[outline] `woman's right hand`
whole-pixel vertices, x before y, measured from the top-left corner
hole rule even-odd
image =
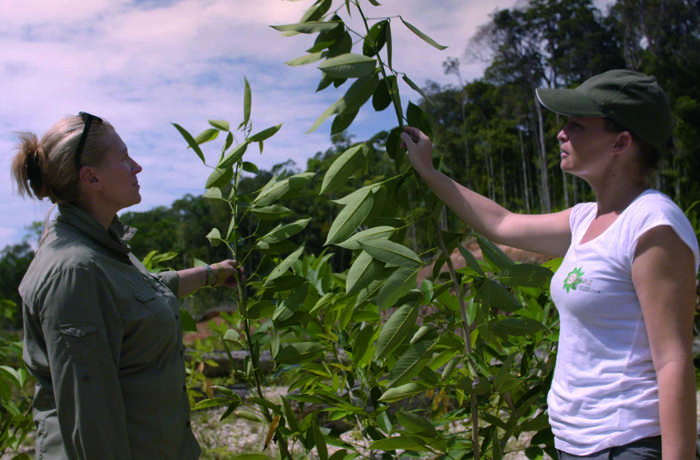
[[[433,146],[431,140],[423,132],[416,128],[407,126],[401,134],[402,142],[402,147],[407,148],[409,159],[413,167],[419,174],[430,171],[434,169],[432,162],[433,150]]]

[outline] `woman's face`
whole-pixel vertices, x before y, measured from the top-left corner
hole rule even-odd
[[[560,143],[561,155],[560,167],[565,171],[587,180],[594,179],[603,174],[613,157],[610,153],[617,138],[617,133],[612,133],[605,130],[603,118],[570,117],[569,122],[562,128],[557,137]]]
[[[94,168],[96,176],[102,185],[97,193],[102,206],[108,209],[113,209],[115,213],[120,210],[141,202],[140,188],[137,176],[142,170],[141,166],[129,156],[127,147],[114,129],[110,129],[107,136],[109,136],[106,143],[110,146],[107,151],[104,159],[100,166]]]

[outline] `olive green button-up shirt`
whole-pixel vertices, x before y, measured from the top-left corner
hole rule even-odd
[[[50,226],[19,288],[23,303],[24,327],[24,360],[37,381],[34,403],[34,415],[37,426],[37,459],[191,459],[199,457],[200,449],[190,427],[188,399],[185,384],[184,353],[177,295],[178,279],[175,271],[152,275],[131,253],[126,243],[133,232],[115,219],[108,231],[89,215],[74,206],[60,205],[58,216]]]

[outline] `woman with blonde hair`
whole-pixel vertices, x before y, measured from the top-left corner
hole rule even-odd
[[[96,116],[82,112],[58,121],[40,140],[32,133],[21,134],[19,147],[11,168],[21,194],[40,199],[47,198],[58,206],[57,216],[46,228],[35,256],[19,288],[23,304],[24,332],[24,362],[37,381],[34,402],[34,418],[37,426],[36,453],[38,459],[197,459],[201,451],[190,427],[190,411],[185,381],[184,351],[178,299],[204,286],[234,286],[240,273],[235,261],[227,260],[204,267],[150,274],[131,252],[127,242],[135,231],[121,224],[116,212],[142,201],[137,176],[142,170],[110,123]]]

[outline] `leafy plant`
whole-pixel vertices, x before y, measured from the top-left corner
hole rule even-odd
[[[26,454],[17,453],[29,434],[33,429],[32,403],[33,379],[26,369],[22,359],[22,345],[18,338],[4,332],[0,336],[0,356],[4,364],[0,366],[0,455],[15,453],[11,458],[15,460],[22,460],[31,458]],[[8,300],[0,300],[3,314],[12,317],[18,306],[13,302]]]
[[[508,440],[526,431],[536,433],[526,454],[534,458],[552,450],[552,436],[547,422],[545,397],[552,369],[556,321],[547,292],[551,268],[515,263],[493,244],[476,235],[486,261],[477,261],[462,245],[462,235],[441,230],[438,220],[441,210],[436,198],[421,188],[404,158],[399,135],[405,121],[430,133],[431,128],[419,106],[409,102],[404,115],[397,78],[419,91],[409,77],[392,68],[391,18],[368,20],[358,1],[349,1],[331,13],[331,0],[317,0],[309,9],[300,23],[274,27],[288,34],[317,34],[309,55],[290,61],[290,66],[318,61],[322,76],[319,89],[352,81],[345,94],[320,116],[311,130],[333,115],[332,134],[346,129],[369,98],[378,111],[393,105],[398,125],[386,139],[386,151],[394,161],[395,173],[333,200],[341,209],[328,230],[325,243],[354,251],[355,257],[347,272],[333,273],[328,264],[331,254],[306,254],[303,243],[291,243],[302,235],[311,218],[292,215],[284,203],[311,180],[313,173],[276,176],[255,193],[240,193],[239,183],[243,169],[255,174],[256,168],[243,160],[248,144],[265,140],[279,129],[279,125],[250,136],[250,86],[246,79],[240,141],[236,145],[228,122],[210,120],[210,127],[195,137],[179,125],[174,126],[206,165],[200,145],[224,134],[226,138],[219,159],[206,185],[206,197],[227,202],[232,214],[227,230],[215,228],[207,236],[212,244],[225,244],[237,260],[246,261],[256,252],[263,255],[258,265],[239,283],[236,299],[242,327],[227,330],[223,337],[228,350],[241,349],[248,353],[245,363],[231,378],[247,382],[256,389],[256,396],[243,401],[222,386],[215,397],[199,402],[195,409],[227,403],[226,417],[235,414],[266,425],[268,433],[262,452],[274,441],[283,459],[314,452],[320,459],[383,455],[383,459],[424,452],[442,458],[501,458]],[[324,176],[320,193],[331,195],[358,170],[367,170],[369,146],[360,142],[339,155]],[[265,349],[289,383],[288,395],[279,403],[264,399],[260,358]],[[408,227],[414,226],[433,233],[432,246],[419,254],[403,244]],[[362,439],[354,444],[343,440],[333,422],[340,421],[361,431]],[[339,15],[343,9],[360,14],[365,32],[352,31]],[[436,258],[431,276],[416,287],[417,275],[427,260]],[[239,222],[250,213],[259,219],[254,231],[243,235]],[[401,17],[400,22],[432,46],[442,47]],[[466,259],[466,268],[455,269],[450,257],[456,249]],[[470,423],[465,432],[455,432],[449,425],[468,418]],[[361,36],[362,54],[352,53],[353,35]],[[415,196],[413,204],[406,199],[405,189]],[[330,456],[328,445],[340,449]]]

